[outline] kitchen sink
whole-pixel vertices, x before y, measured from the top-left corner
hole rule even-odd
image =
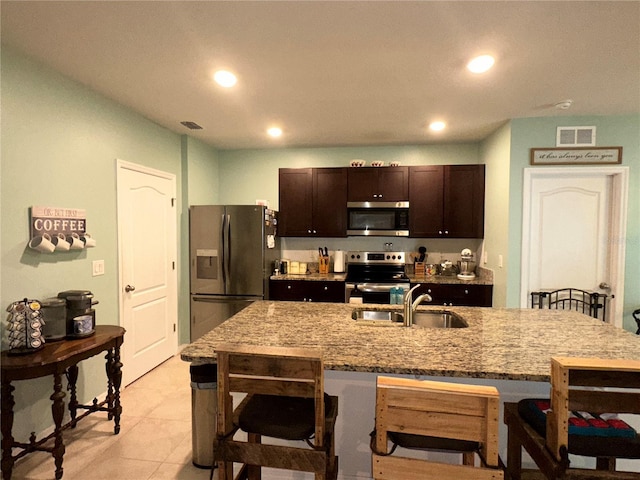
[[[392,323],[398,323],[402,324],[403,320],[403,316],[402,312],[376,310],[354,309],[352,313],[352,319],[360,321],[371,321],[385,323],[383,322]]]
[[[440,311],[418,311],[414,313],[414,326],[424,328],[465,328],[469,326],[464,319],[455,313],[446,310]],[[370,322],[376,325],[386,326],[403,325],[403,312],[379,310],[354,309],[351,316],[353,320],[366,322]]]
[[[465,328],[469,326],[464,319],[455,313],[448,311],[422,311],[420,312],[415,312],[413,318],[413,323],[415,326],[429,328]]]

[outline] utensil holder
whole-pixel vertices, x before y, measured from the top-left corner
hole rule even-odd
[[[414,265],[414,272],[416,276],[424,276],[425,274],[425,262],[415,262]]]
[[[319,256],[318,269],[319,273],[322,274],[328,274],[329,272],[329,257],[327,256]]]

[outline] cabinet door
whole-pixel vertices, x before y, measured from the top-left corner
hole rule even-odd
[[[378,189],[379,195],[378,200],[387,201],[408,201],[409,199],[408,167],[403,167],[399,166],[399,167],[378,168]]]
[[[444,166],[417,166],[409,168],[409,231],[411,237],[441,237],[443,230],[443,216],[444,212],[443,197],[444,188],[443,184]]]
[[[318,168],[313,170],[313,229],[312,234],[323,237],[346,237],[347,233],[347,168]]]
[[[325,302],[344,303],[345,297],[345,282],[329,281],[306,281],[306,296],[306,301],[319,302]]]
[[[313,171],[310,167],[303,169],[279,169],[279,236],[311,236],[312,220],[313,194]]]
[[[304,294],[304,289],[301,281],[275,280],[270,280],[270,299],[280,301],[302,301]]]
[[[378,167],[361,167],[359,168],[348,168],[348,202],[362,202],[378,200]]]
[[[424,305],[441,306],[467,306],[492,307],[492,298],[493,286],[489,285],[442,284],[434,283],[422,283],[420,287],[414,291],[414,298],[423,293],[429,293],[432,298],[432,302],[425,302]]]
[[[457,238],[483,238],[484,234],[485,169],[485,165],[453,165],[445,167],[444,182],[444,227],[448,237]]]

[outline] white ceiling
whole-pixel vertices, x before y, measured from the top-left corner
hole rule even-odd
[[[493,2],[433,1],[288,1],[198,1],[1,1],[2,43],[10,45],[177,133],[187,133],[219,148],[446,143],[481,140],[510,118],[565,115],[604,115],[640,113],[640,1],[497,1]],[[486,75],[469,74],[464,67],[471,56],[489,52],[497,58],[496,66]],[[211,81],[212,73],[221,67],[235,71],[240,79],[236,88],[224,91]],[[281,124],[285,133],[279,141],[266,138],[265,129],[273,123]],[[425,127],[433,119],[446,120],[448,128],[439,134],[428,133]],[[565,99],[574,100],[570,110],[561,111],[552,106]],[[179,124],[185,120],[197,122],[204,130],[191,131]]]

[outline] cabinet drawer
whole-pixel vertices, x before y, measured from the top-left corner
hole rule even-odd
[[[344,303],[345,295],[345,282],[335,281],[285,280],[270,280],[270,299],[281,301],[299,301]]]
[[[414,293],[414,297],[423,293],[429,293],[433,299],[428,305],[467,306],[492,307],[492,296],[493,286],[489,285],[442,284],[424,283]]]

